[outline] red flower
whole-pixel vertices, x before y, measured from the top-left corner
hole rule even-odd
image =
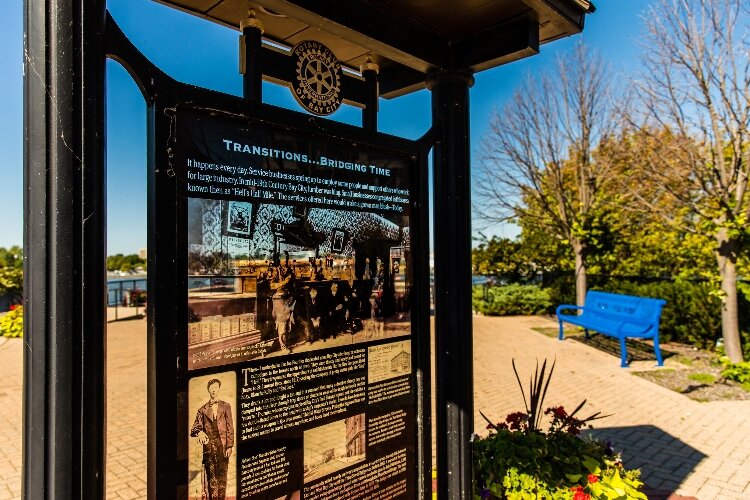
[[[572,435],[579,435],[580,433],[580,428],[578,428],[575,424],[571,424],[567,427],[566,432]]]
[[[9,311],[13,311],[18,308],[18,305],[14,304],[9,306]]]
[[[509,414],[506,418],[506,422],[511,424],[516,423],[526,418],[527,416],[525,413],[521,412],[516,412]]]
[[[510,414],[506,417],[506,421],[510,426],[510,430],[520,430],[522,423],[528,419],[528,415],[523,412],[515,412]]]
[[[571,488],[571,491],[575,492],[574,493],[573,500],[590,500],[591,496],[583,491],[583,486],[579,485],[576,486]]]
[[[588,474],[587,479],[589,484],[590,483],[594,483],[598,482],[599,478],[596,475],[592,474]]]
[[[553,410],[555,417],[562,419],[566,418],[567,414],[563,406],[560,406],[553,409]]]

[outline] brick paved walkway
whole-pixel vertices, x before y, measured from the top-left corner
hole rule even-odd
[[[22,357],[23,339],[9,339],[0,337],[0,394],[0,421],[4,423],[0,428],[0,439],[3,444],[0,448],[0,500],[20,498],[22,456],[21,458],[22,426]]]
[[[535,326],[555,326],[545,318],[488,318],[475,316],[475,419],[477,431],[485,428],[478,409],[498,421],[511,411],[521,408],[522,403],[511,367],[511,358],[515,358],[522,377],[533,371],[535,359],[557,358],[557,365],[547,398],[548,403],[573,407],[586,397],[588,410],[614,414],[600,421],[594,433],[599,437],[613,441],[616,449],[623,450],[626,465],[642,468],[644,478],[654,487],[696,496],[702,500],[750,498],[750,405],[750,401],[738,402],[698,403],[631,374],[628,369],[620,369],[618,359],[574,341],[559,342],[532,330]],[[108,456],[107,471],[108,499],[145,498],[146,397],[145,390],[145,319],[109,323],[108,339]],[[20,498],[22,363],[23,340],[0,338],[0,418],[5,423],[0,430],[0,500]]]
[[[146,497],[146,448],[147,444],[146,409],[147,404],[146,385],[146,319],[134,319],[108,323],[108,355],[107,372],[108,376],[107,423],[107,499],[141,499]]]
[[[616,450],[622,450],[626,466],[641,468],[643,478],[653,488],[671,490],[684,495],[693,495],[702,500],[750,499],[750,401],[700,403],[631,374],[629,369],[619,368],[619,359],[572,340],[560,342],[533,331],[532,327],[555,327],[556,323],[540,317],[506,318],[489,318],[474,316],[475,384],[475,426],[478,431],[486,426],[477,410],[482,410],[489,418],[501,420],[508,412],[524,408],[510,361],[514,356],[522,381],[535,369],[535,359],[556,359],[557,363],[546,401],[549,406],[562,404],[570,410],[586,398],[588,414],[598,411],[612,416],[596,422],[594,434],[599,438],[613,441]]]

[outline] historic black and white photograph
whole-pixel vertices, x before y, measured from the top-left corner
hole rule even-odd
[[[342,252],[344,247],[345,232],[339,229],[335,229],[333,236],[332,251],[337,252]]]
[[[364,460],[366,453],[365,439],[366,435],[366,414],[361,413],[304,432],[304,481],[307,483]]]
[[[411,355],[411,340],[392,342],[368,347],[368,385],[382,381],[410,374],[412,370]]]
[[[410,334],[410,285],[408,216],[381,216],[375,213],[267,204],[252,205],[232,201],[190,198],[188,206],[188,299],[189,303],[188,332],[189,368],[195,369],[268,356],[307,351]],[[248,228],[249,233],[243,237],[239,236],[241,228]]]
[[[247,238],[250,234],[252,218],[252,203],[233,201],[228,201],[224,212],[225,226],[227,234],[232,234],[238,236]]]
[[[236,435],[235,431],[236,387],[236,372],[223,373],[197,377],[190,380],[188,389],[190,414],[189,437],[189,500],[234,500],[236,496]]]

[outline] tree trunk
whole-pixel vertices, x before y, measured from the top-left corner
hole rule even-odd
[[[575,257],[575,276],[576,298],[576,305],[583,306],[585,301],[585,297],[587,290],[587,277],[586,266],[584,256],[585,247],[579,240],[573,240],[571,243]]]
[[[738,244],[737,240],[728,236],[726,229],[722,228],[716,234],[718,247],[716,252],[721,282],[722,298],[721,318],[722,322],[722,333],[725,353],[732,363],[738,363],[743,361],[743,355],[741,346],[739,326],[736,265]]]

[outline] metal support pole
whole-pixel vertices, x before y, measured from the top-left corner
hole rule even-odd
[[[147,451],[147,499],[152,500],[169,498],[188,499],[188,453],[186,439],[189,421],[178,417],[187,414],[186,359],[187,343],[179,342],[180,337],[172,332],[178,332],[182,324],[180,318],[187,318],[187,302],[174,292],[175,288],[180,290],[183,282],[186,290],[186,274],[179,275],[177,270],[180,254],[188,244],[179,240],[177,226],[183,223],[177,215],[185,207],[179,207],[177,177],[171,173],[172,167],[165,145],[169,144],[173,123],[161,119],[176,100],[166,93],[156,97],[149,103],[147,117],[149,134],[148,155],[148,281],[147,287],[151,295],[147,303],[147,358],[148,362],[147,381],[148,392],[147,433],[149,437]],[[159,169],[158,165],[170,165]]]
[[[105,0],[26,0],[24,19],[25,42],[24,79],[24,252],[25,345],[24,354],[23,499],[102,499],[105,495],[106,410],[105,367],[106,346],[105,187],[104,127],[105,119]]]
[[[470,73],[451,71],[432,75],[426,84],[432,93],[432,123],[438,130],[438,138],[433,154],[433,177],[434,199],[439,201],[434,204],[435,325],[436,359],[436,427],[438,482],[438,498],[451,500],[468,499],[472,497],[472,467],[471,438],[473,431],[473,360],[471,286],[471,231],[469,109],[469,90],[474,80]]]
[[[254,103],[262,103],[262,35],[264,31],[262,22],[255,18],[254,10],[249,10],[249,17],[241,21],[240,26],[242,33],[240,37],[240,71],[243,75],[243,97]]]
[[[368,130],[377,131],[378,125],[378,111],[379,85],[378,78],[379,66],[373,62],[368,55],[366,62],[362,64],[360,69],[366,84],[366,102],[365,107],[362,111],[362,127]]]

